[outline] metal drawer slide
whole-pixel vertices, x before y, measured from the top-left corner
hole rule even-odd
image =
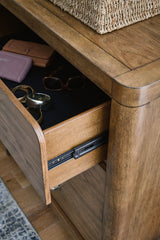
[[[50,170],[65,162],[66,162],[73,158],[76,159],[77,159],[84,155],[103,145],[103,144],[107,143],[107,136],[108,136],[107,132],[104,133],[90,140],[85,142],[70,150],[48,161],[48,170]]]

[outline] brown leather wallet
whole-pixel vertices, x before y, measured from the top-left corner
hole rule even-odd
[[[25,41],[19,40],[11,39],[4,45],[3,50],[4,51],[6,51],[24,55],[27,56],[32,57],[33,63],[33,65],[41,67],[45,67],[47,66],[54,55],[55,51],[54,49],[47,45],[34,42]]]

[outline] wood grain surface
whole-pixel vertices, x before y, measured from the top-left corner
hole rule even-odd
[[[160,34],[158,20],[156,19],[160,18],[157,16],[146,21],[146,20],[121,29],[113,32],[102,35],[98,34],[80,21],[75,18],[48,1],[42,0],[35,0],[39,3],[74,29],[106,52],[106,54],[109,54],[122,63],[127,67],[132,70],[136,68],[152,62],[159,58],[159,52]]]
[[[62,184],[68,180],[83,172],[101,162],[105,160],[106,160],[107,152],[107,144],[104,145],[82,156],[78,159],[72,159],[56,167],[49,171],[49,179],[50,187],[51,189],[56,187],[57,186]]]
[[[85,240],[101,240],[102,218],[104,198],[105,180],[105,172],[98,164],[96,166],[81,174],[77,176],[63,185],[58,189],[52,192],[52,195],[57,204],[60,206],[73,224],[75,225],[77,229]]]
[[[77,229],[73,224],[68,218],[68,217],[64,212],[57,202],[56,202],[54,198],[52,196],[52,205],[51,205],[54,212],[55,213],[57,214],[58,218],[61,222],[62,225],[63,223],[63,226],[70,235],[74,240],[76,239],[77,240],[84,240],[84,239],[81,235]]]
[[[48,177],[48,169],[46,155],[46,149],[44,136],[42,131],[39,125],[29,113],[5,85],[0,79],[0,138],[3,143],[6,147],[17,163],[33,186],[37,192],[48,205],[51,201]]]
[[[67,120],[48,129],[44,130],[44,135],[46,143],[47,155],[47,159],[49,160],[60,155],[60,154],[64,153],[85,142],[93,138],[98,136],[108,130],[109,126],[110,101],[107,102],[91,109]],[[93,151],[83,156],[78,159],[72,159],[56,167],[49,171],[49,176],[50,188],[52,188],[83,172],[100,162],[106,160],[107,152],[107,142],[104,146],[100,147]]]
[[[159,148],[160,144],[160,131],[159,127],[160,121],[160,97],[158,99],[142,107],[136,108],[130,108],[121,106],[113,100],[111,110],[110,130],[108,154],[107,163],[106,176],[105,205],[103,217],[104,221],[103,226],[103,240],[152,240],[157,239],[160,235],[160,163],[160,152]]]
[[[93,81],[102,89],[109,93],[111,92],[112,77],[128,71],[128,68],[118,61],[113,57],[105,52],[102,48],[96,45],[91,41],[85,37],[65,22],[55,15],[45,7],[44,7],[37,1],[30,0],[26,1],[18,0],[13,1],[11,0],[0,0],[0,3],[3,5],[14,14],[23,22],[44,39],[62,55],[85,75]]]
[[[50,128],[43,131],[46,143],[47,155],[47,159],[49,160],[85,142],[101,134],[109,128],[108,123],[109,125],[110,107],[110,101],[105,102],[107,103],[102,104],[84,112],[73,117]]]
[[[100,36],[88,27],[78,21],[78,20],[56,7],[48,1],[44,0],[27,0],[0,0],[0,4],[4,6],[9,10],[53,47],[70,62],[105,92],[121,104],[127,106],[127,104],[132,107],[142,105],[148,103],[148,98],[141,96],[146,94],[145,83],[147,82],[147,95],[149,91],[150,101],[155,99],[154,93],[150,94],[152,92],[156,91],[159,97],[159,86],[155,86],[158,77],[153,74],[149,82],[143,74],[143,66],[148,65],[158,60],[160,55],[160,49],[159,16],[143,21],[113,32]],[[130,80],[124,84],[120,83],[118,76],[134,71],[139,68],[139,80],[143,85],[142,89],[134,91],[137,85],[136,81],[133,80],[130,87]],[[124,95],[122,99],[116,95],[117,92]],[[128,100],[133,94],[134,96],[133,100]],[[158,64],[156,72],[160,69]],[[143,101],[139,100],[143,97]],[[154,84],[154,91],[152,90]]]
[[[55,212],[55,207],[53,211],[52,205],[46,206],[42,200],[38,195],[14,160],[11,155],[7,154],[5,147],[0,143],[0,178],[1,178],[12,195],[21,209],[37,232],[41,239],[42,240],[79,240],[76,235],[71,234],[70,228],[68,226],[64,228],[64,224],[62,224],[58,218],[58,216]]]
[[[159,71],[160,63],[160,57],[159,59],[144,66],[140,68],[136,68],[136,69],[132,71],[121,75],[116,77],[115,80],[117,80],[118,83],[125,86],[129,88],[139,88],[146,87],[154,83],[157,83],[160,79],[160,69]],[[143,77],[143,82],[142,80]]]
[[[105,92],[111,97],[111,113],[109,127],[109,147],[106,172],[98,165],[70,180],[60,189],[52,193],[55,200],[76,227],[85,240],[156,240],[160,235],[160,189],[159,158],[160,132],[159,127],[160,112],[159,108],[160,102],[160,64],[159,60],[160,52],[160,16],[155,17],[111,33],[100,36],[71,16],[61,11],[46,0],[0,0],[0,4],[4,6],[40,36]],[[45,160],[46,149],[44,145],[44,138],[38,127],[29,117],[26,111],[23,112],[18,102],[10,94],[2,84],[0,92],[0,113],[0,135],[2,140],[20,164],[20,159],[24,159],[24,170],[41,196],[50,201],[48,180],[46,176],[46,160],[41,162],[39,156]],[[24,141],[27,137],[27,143],[24,148]],[[39,167],[36,173],[34,166]],[[19,120],[23,125],[19,126]],[[33,166],[29,165],[30,160]],[[104,179],[106,174],[106,182]]]
[[[140,68],[138,68],[132,71],[115,78],[116,81],[113,82],[112,93],[112,95],[115,100],[123,105],[131,107],[136,107],[141,106],[148,103],[157,98],[160,96],[160,60],[151,63]]]

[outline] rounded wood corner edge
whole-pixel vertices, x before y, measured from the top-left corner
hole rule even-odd
[[[131,87],[120,83],[116,80],[114,78],[114,81],[112,83],[112,98],[121,105],[128,107],[140,107],[147,104],[151,102],[157,98],[160,97],[160,80],[153,82],[147,85],[145,85],[141,87]]]

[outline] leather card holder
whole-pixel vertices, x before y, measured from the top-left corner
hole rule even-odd
[[[20,83],[21,83],[26,76],[30,69],[32,65],[32,58],[30,58],[30,57],[17,54],[3,51],[0,51],[0,77],[4,78],[5,79]]]
[[[18,40],[14,39],[10,39],[4,46],[2,50],[15,53],[20,54],[31,57],[33,61],[33,65],[35,66],[42,67],[46,67],[50,62],[50,61],[54,55],[55,51],[54,49],[47,45],[34,42]]]

